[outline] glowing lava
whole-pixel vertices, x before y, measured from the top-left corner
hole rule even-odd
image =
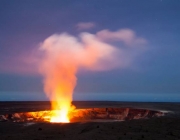
[[[70,122],[68,115],[68,110],[66,109],[61,109],[63,110],[58,110],[54,111],[53,117],[52,115],[50,121],[51,122],[62,122],[66,123]]]
[[[70,112],[71,112],[76,108],[70,104],[72,103],[67,100],[66,102],[51,102],[53,109],[59,109],[57,110],[52,110],[52,112],[50,118],[50,122],[57,123],[59,122],[64,123],[68,123],[70,122],[70,118],[69,120],[70,116],[69,116]]]

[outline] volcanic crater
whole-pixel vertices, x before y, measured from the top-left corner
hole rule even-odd
[[[148,119],[154,117],[158,117],[163,116],[166,114],[164,112],[151,110],[145,109],[125,108],[89,108],[85,109],[76,109],[73,111],[69,113],[70,122],[82,122],[93,121],[97,122],[116,121],[123,121],[137,119]],[[15,113],[0,115],[0,121],[22,122],[50,122],[50,119],[53,113],[53,110],[48,110],[44,111],[28,112]]]

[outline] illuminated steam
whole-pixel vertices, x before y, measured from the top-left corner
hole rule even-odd
[[[60,110],[56,116],[51,120],[53,121],[68,122],[68,112],[73,109],[71,104],[72,100],[73,91],[76,85],[77,78],[76,74],[80,68],[85,68],[91,70],[108,70],[114,68],[118,66],[124,65],[122,60],[119,58],[123,58],[123,51],[99,39],[99,37],[102,33],[98,36],[88,33],[83,33],[76,37],[65,33],[61,34],[56,34],[49,37],[41,44],[40,49],[42,52],[42,57],[40,63],[40,71],[44,78],[44,90],[48,97],[52,101],[58,101],[56,102],[52,102],[52,109]],[[57,119],[61,116],[60,120]]]

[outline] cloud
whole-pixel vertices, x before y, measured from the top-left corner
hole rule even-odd
[[[96,26],[95,23],[91,22],[81,22],[76,25],[76,26],[78,30],[82,30],[94,28]]]
[[[134,31],[133,31],[129,29],[122,29],[112,32],[114,31],[110,31],[106,29],[98,32],[97,33],[97,37],[103,41],[121,41],[125,44],[129,46],[134,45],[138,45],[147,43],[147,41],[143,38],[137,37]]]

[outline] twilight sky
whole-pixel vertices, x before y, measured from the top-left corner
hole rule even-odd
[[[49,0],[0,0],[0,101],[7,100],[49,100],[43,92],[42,77],[38,72],[36,64],[36,57],[39,46],[45,39],[54,34],[61,34],[65,32],[79,39],[79,34],[83,32],[91,33],[104,42],[114,46],[118,49],[123,50],[117,62],[121,63],[120,66],[108,71],[91,71],[87,69],[80,69],[77,75],[78,78],[77,85],[75,89],[74,100],[107,100],[130,101],[167,101],[169,102],[180,101],[180,38],[180,17],[179,0],[114,0]]]

